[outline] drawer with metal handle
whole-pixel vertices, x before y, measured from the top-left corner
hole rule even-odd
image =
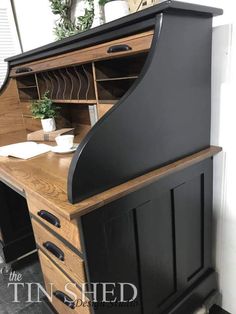
[[[89,303],[87,298],[83,298],[81,290],[49,259],[40,249],[39,252],[39,256],[42,270],[44,278],[44,281],[47,292],[51,297],[50,301],[58,313],[63,314],[68,314],[72,313],[77,314],[89,314],[90,310]]]
[[[52,209],[30,196],[27,200],[28,204],[29,210],[33,216],[35,216],[38,220],[44,224],[63,238],[76,248],[77,250],[81,252],[81,244],[78,224],[75,220],[69,221],[57,213],[55,213]]]
[[[33,72],[38,72],[58,68],[58,64],[60,67],[71,66],[76,65],[88,62],[96,61],[115,57],[116,56],[126,56],[138,53],[143,52],[149,51],[152,42],[154,30],[150,30],[144,32],[132,35],[117,39],[93,46],[66,53],[55,57],[55,56],[36,61],[29,63],[23,65],[23,69],[24,68],[30,67]],[[19,69],[18,67],[11,68],[10,76],[19,76],[25,73],[18,73]]]
[[[85,282],[86,275],[85,277],[84,263],[83,259],[74,252],[68,247],[59,239],[45,228],[38,222],[34,219],[32,219],[32,224],[34,232],[36,242],[39,247],[43,251],[60,267],[68,274],[68,276],[72,278],[80,285]]]

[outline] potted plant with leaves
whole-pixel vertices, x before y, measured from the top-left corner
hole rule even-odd
[[[109,22],[127,15],[131,12],[129,12],[129,8],[128,1],[126,0],[99,0],[99,4],[104,7],[105,22]]]
[[[49,95],[49,91],[48,91],[43,94],[43,95],[41,99],[36,101],[32,103],[31,108],[32,115],[34,119],[41,119],[41,121],[42,127],[44,132],[51,132],[56,130],[56,127],[55,118],[57,114],[59,108],[53,104],[52,100],[48,97]]]

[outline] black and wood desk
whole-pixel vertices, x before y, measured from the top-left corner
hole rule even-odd
[[[211,50],[212,16],[222,14],[222,10],[172,1],[167,1],[151,8],[66,39],[8,59],[9,72],[0,96],[0,145],[26,140],[27,132],[39,129],[40,125],[31,118],[29,107],[31,101],[39,98],[49,89],[52,100],[61,107],[61,115],[57,122],[59,126],[71,126],[76,128],[76,140],[81,143],[74,155],[56,155],[51,152],[26,161],[4,157],[0,158],[1,238],[6,261],[10,261],[33,249],[36,241],[46,287],[50,292],[50,283],[54,283],[52,304],[58,313],[134,314],[171,313],[192,313],[213,293],[217,291],[217,279],[212,260],[212,157],[222,149],[210,146],[211,94]],[[80,299],[82,283],[87,282],[90,287],[93,282],[130,282],[138,288],[138,294],[133,307],[101,306],[98,300],[94,307],[77,307],[75,302],[64,302],[66,297],[65,285],[68,281],[75,283],[74,291]]]

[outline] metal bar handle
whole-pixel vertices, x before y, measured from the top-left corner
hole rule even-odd
[[[58,299],[64,304],[67,306],[72,309],[75,309],[76,305],[76,303],[68,296],[63,292],[58,290],[54,292],[53,291],[53,295]]]
[[[115,45],[108,48],[107,53],[112,53],[123,52],[128,51],[133,49],[128,45],[126,44],[121,44],[119,45]]]
[[[60,249],[53,243],[49,241],[45,242],[44,241],[43,245],[45,248],[57,258],[62,261],[64,261],[64,252]]]
[[[57,217],[45,210],[40,210],[37,214],[43,219],[45,220],[56,227],[59,228],[61,227],[60,222],[60,221]]]
[[[15,72],[18,74],[19,73],[31,72],[33,70],[29,67],[21,67],[17,68]]]

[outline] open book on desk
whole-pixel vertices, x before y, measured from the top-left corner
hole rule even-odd
[[[38,144],[34,142],[20,142],[22,143],[13,144],[5,146],[0,147],[0,156],[10,156],[22,159],[28,159],[42,154],[51,151],[51,147],[50,145],[42,144]]]

